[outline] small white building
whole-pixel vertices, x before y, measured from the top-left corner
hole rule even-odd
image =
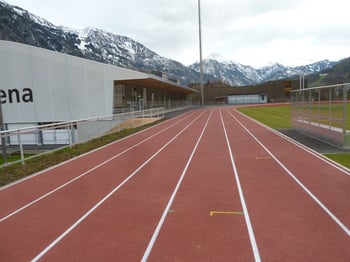
[[[262,104],[267,103],[267,94],[239,94],[235,95],[228,95],[227,100],[228,98],[228,104],[234,105],[235,104]]]

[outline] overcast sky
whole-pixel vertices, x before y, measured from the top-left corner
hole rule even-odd
[[[256,67],[263,66],[275,62],[293,66],[306,64],[324,59],[337,60],[350,56],[350,0],[201,0],[203,57],[216,53],[230,60]],[[191,64],[199,60],[198,27],[198,11],[197,0],[62,0],[58,1],[42,0],[4,0],[10,4],[20,6],[34,14],[42,17],[56,25],[60,25],[76,29],[91,27],[99,28],[117,34],[128,36],[144,45],[162,56],[176,60],[186,65]]]

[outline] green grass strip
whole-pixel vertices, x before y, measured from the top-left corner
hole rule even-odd
[[[22,159],[21,158],[21,157],[19,153],[15,153],[15,154],[8,155],[7,158],[7,162],[12,163],[10,162],[14,162]],[[35,155],[33,154],[25,154],[24,157],[27,158]],[[4,163],[3,159],[1,157],[0,161],[0,165],[3,165]]]
[[[289,105],[283,105],[281,106],[264,106],[244,107],[238,108],[238,112],[239,111],[274,129],[286,129],[291,128],[290,119],[290,110],[291,110]],[[346,167],[350,168],[350,153],[346,152],[342,153],[324,154],[325,156]]]
[[[350,153],[336,153],[334,154],[324,154],[325,156],[342,165],[348,168],[350,168]]]
[[[290,118],[290,114],[291,110],[289,105],[284,105],[282,106],[267,106],[263,107],[259,106],[255,107],[244,107],[238,108],[238,112],[239,111],[264,124],[274,129],[286,129],[291,128]]]
[[[0,167],[0,187],[38,172],[55,165],[95,149],[140,131],[147,128],[161,121],[158,121],[138,128],[127,129],[98,138],[89,141],[84,143],[74,145],[74,146],[61,149],[26,160],[24,166],[22,163],[18,163],[7,166]]]

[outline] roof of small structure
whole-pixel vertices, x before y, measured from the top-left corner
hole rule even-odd
[[[120,84],[129,85],[142,86],[147,88],[164,89],[171,91],[185,93],[199,93],[199,91],[195,89],[181,85],[167,79],[156,76],[152,74],[149,74],[138,72],[138,74],[135,78],[115,80],[115,83]]]

